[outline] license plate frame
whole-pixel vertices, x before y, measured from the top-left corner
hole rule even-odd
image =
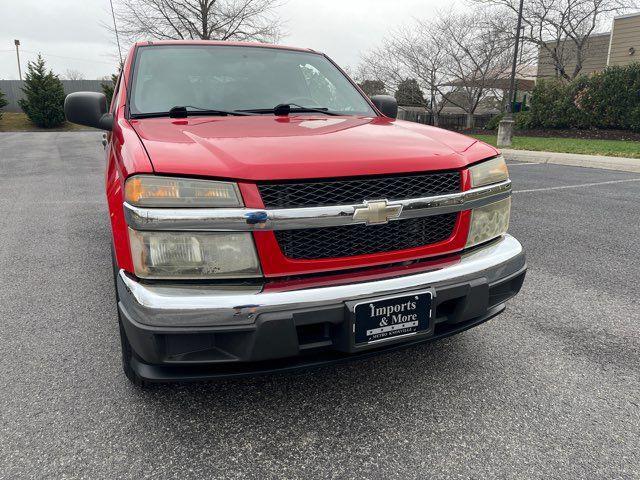
[[[428,336],[433,334],[433,302],[435,295],[433,289],[424,289],[419,291],[409,292],[383,297],[374,297],[363,301],[353,302],[350,309],[352,321],[351,335],[353,348],[358,348],[377,345],[417,336]],[[381,308],[389,314],[380,314]],[[411,308],[411,302],[415,302],[415,308]],[[416,318],[410,317],[416,314]]]

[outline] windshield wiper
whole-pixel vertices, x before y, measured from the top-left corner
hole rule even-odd
[[[235,110],[243,113],[247,112],[261,114],[274,114],[278,116],[287,116],[291,113],[298,113],[315,112],[333,116],[338,116],[343,114],[331,111],[325,107],[306,107],[293,103],[287,104],[280,104],[271,109],[257,109]]]
[[[156,118],[160,117],[183,118],[194,115],[219,115],[224,116],[228,115],[235,116],[241,116],[254,115],[256,114],[216,109],[212,109],[189,106],[175,106],[167,112],[132,113],[130,118]],[[195,110],[187,110],[190,108]]]
[[[251,115],[251,113],[246,112],[204,108],[189,105],[187,106],[175,106],[170,109],[168,113],[170,118],[185,118],[191,115],[221,115],[244,116]],[[191,111],[188,109],[195,109]]]

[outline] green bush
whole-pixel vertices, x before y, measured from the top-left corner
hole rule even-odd
[[[5,98],[4,94],[0,89],[0,120],[2,117],[2,108],[4,108],[8,103],[6,99]]]
[[[109,109],[111,102],[113,95],[115,86],[117,82],[118,78],[118,74],[112,74],[110,80],[104,80],[101,84],[101,88],[107,99],[107,105]]]
[[[529,111],[523,111],[515,113],[514,118],[514,128],[517,130],[523,130],[531,128],[531,115]],[[499,124],[504,118],[504,114],[499,114],[491,119],[486,125],[485,128],[487,130],[498,130]]]
[[[552,129],[575,128],[587,128],[590,124],[588,115],[576,106],[575,97],[585,79],[581,78],[571,83],[567,83],[561,80],[542,80],[537,83],[532,95],[530,107],[530,126],[534,128],[548,128]]]
[[[636,63],[625,67],[610,67],[599,73],[580,77],[569,83],[559,80],[542,80],[537,83],[531,99],[531,111],[529,121],[529,128],[602,128],[631,130],[640,131],[640,64]]]
[[[29,62],[23,88],[25,98],[19,101],[20,106],[30,120],[36,125],[43,128],[50,128],[57,127],[65,121],[63,106],[65,97],[63,86],[57,75],[46,71],[44,59],[39,54],[36,62]]]
[[[486,129],[484,130],[497,130],[499,126],[500,121],[504,118],[504,114],[499,114],[489,120],[484,128]]]
[[[631,111],[629,115],[629,128],[634,131],[636,132],[640,132],[640,106],[638,106]]]
[[[514,118],[515,122],[514,126],[516,130],[524,130],[532,128],[531,113],[530,111],[522,111],[515,114]]]
[[[579,98],[579,104],[584,110],[589,112],[597,126],[604,128],[629,129],[634,128],[638,131],[637,112],[640,107],[640,64],[636,63],[625,67],[616,66],[607,68],[604,72],[593,76]]]

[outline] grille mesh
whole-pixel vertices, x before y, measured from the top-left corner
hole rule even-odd
[[[374,177],[362,179],[336,180],[327,180],[278,184],[260,184],[258,187],[266,208],[285,208],[308,207],[350,204],[361,204],[365,200],[387,199],[392,200],[415,198],[458,192],[460,188],[460,174],[456,172],[442,172],[416,175],[385,177]]]
[[[458,213],[439,215],[420,218],[395,221],[382,225],[355,225],[309,229],[274,231],[283,254],[287,257],[294,259],[308,259],[335,258],[386,252],[418,247],[446,240],[452,235]]]

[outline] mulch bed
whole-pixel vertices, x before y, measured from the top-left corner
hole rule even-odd
[[[529,137],[554,137],[567,138],[590,139],[613,140],[617,140],[640,141],[640,132],[633,132],[625,130],[600,130],[596,129],[590,130],[551,130],[538,129],[534,130],[517,130],[515,133],[516,136]],[[475,129],[477,130],[465,131],[462,133],[471,134],[495,134],[497,131]]]

